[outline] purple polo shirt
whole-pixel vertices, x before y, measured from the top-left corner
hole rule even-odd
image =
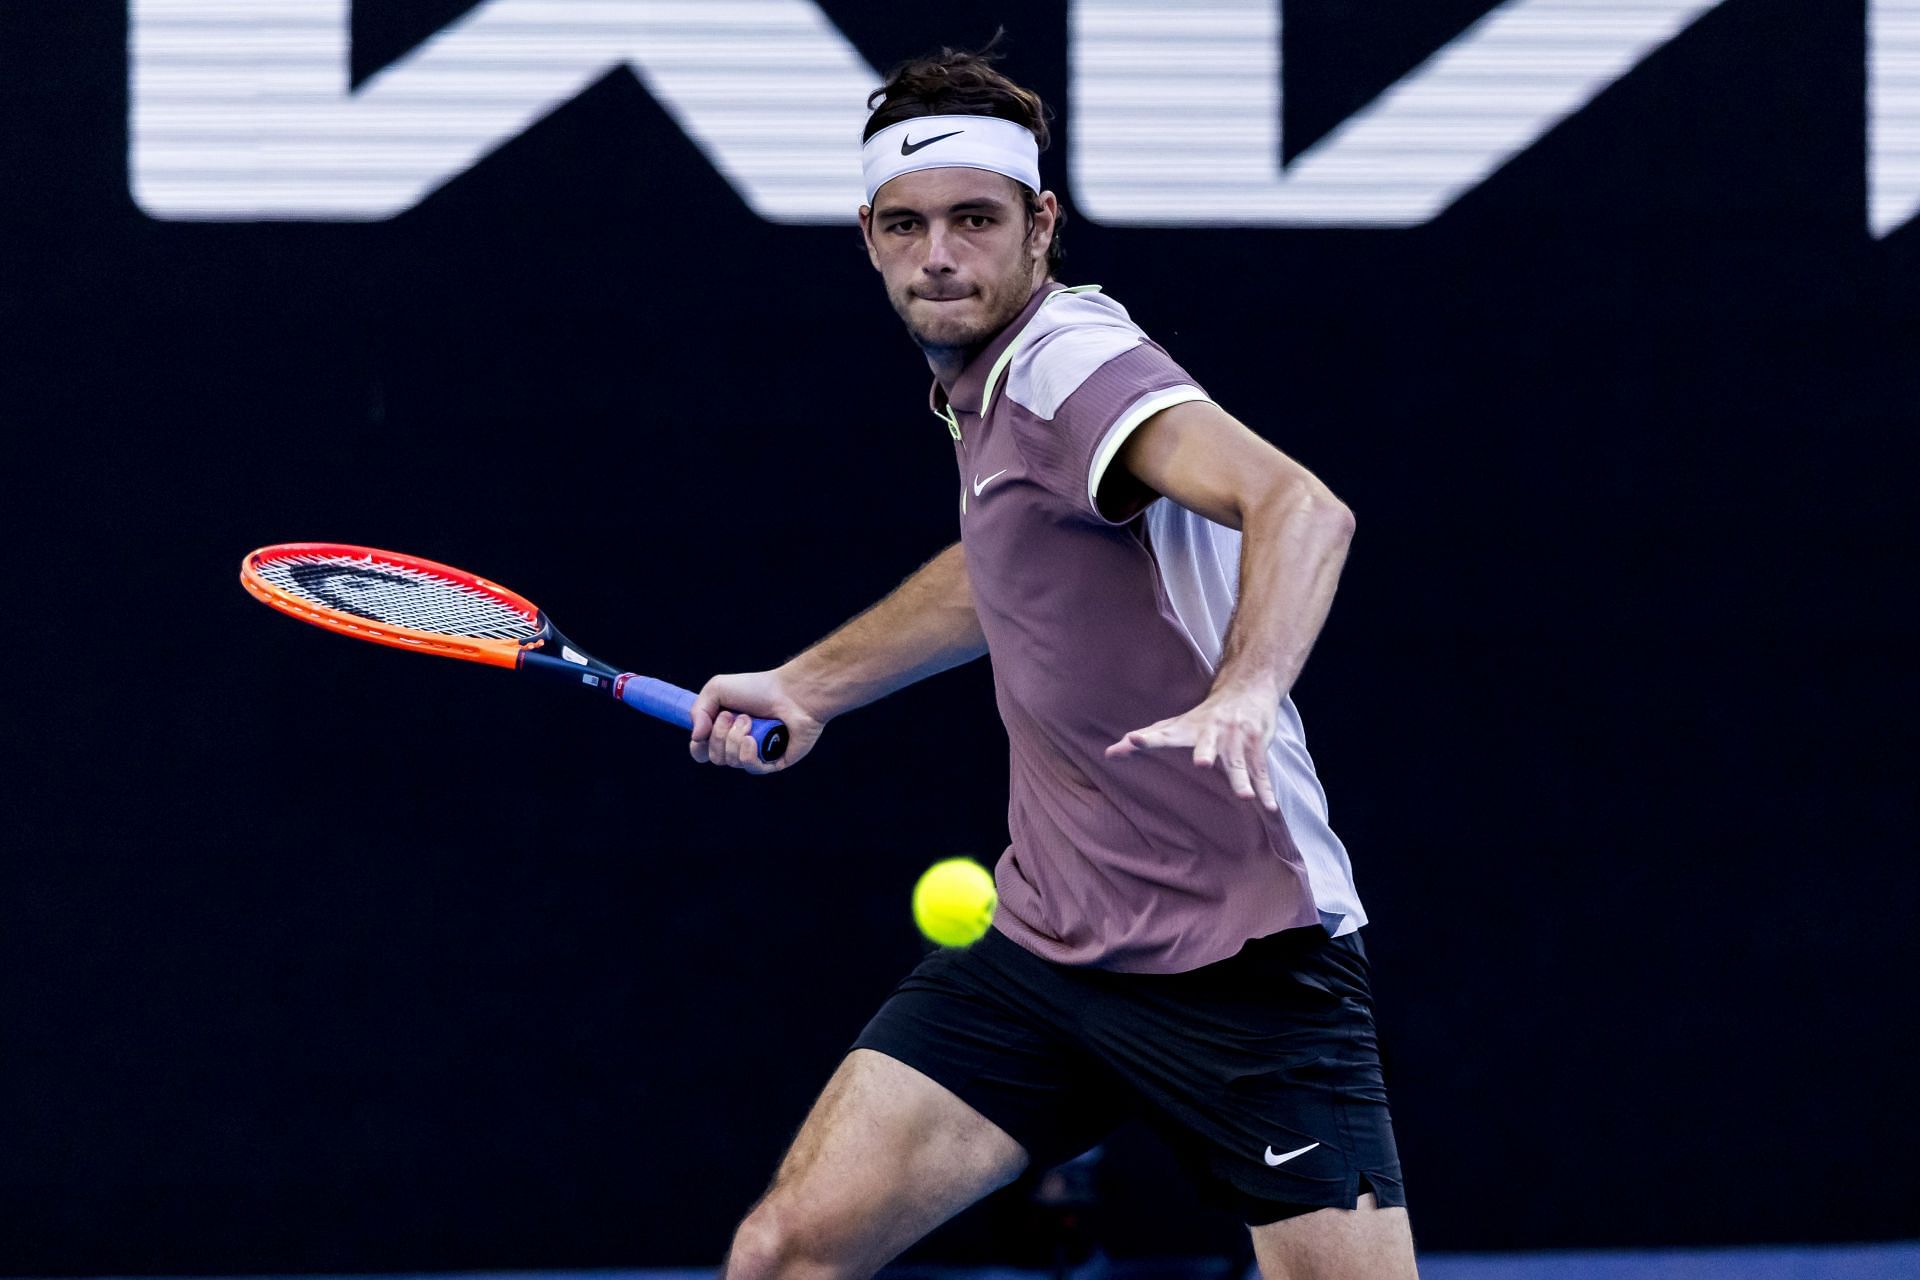
[[[1103,750],[1126,733],[1196,706],[1209,692],[1237,589],[1238,535],[1162,499],[1115,522],[1095,506],[1100,480],[1129,433],[1163,408],[1208,397],[1182,369],[1105,294],[1048,283],[948,388],[934,386],[933,406],[954,433],[961,479],[960,524],[973,597],[990,650],[997,700],[1010,745],[1009,846],[997,864],[998,928],[1014,942],[1053,962],[1131,972],[1180,973],[1233,955],[1248,939],[1316,922],[1340,934],[1364,924],[1344,849],[1326,824],[1326,807],[1291,699],[1283,700],[1271,762],[1283,808],[1276,814],[1233,795],[1222,771],[1196,769],[1187,750],[1150,751],[1108,761]]]

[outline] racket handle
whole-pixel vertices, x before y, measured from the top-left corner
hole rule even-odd
[[[629,673],[617,677],[615,695],[632,708],[685,729],[691,729],[695,693],[660,680]],[[788,730],[782,721],[771,719],[751,718],[750,736],[755,743],[761,760],[769,763],[778,760],[784,753],[788,740]]]

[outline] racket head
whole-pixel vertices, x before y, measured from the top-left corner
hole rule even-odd
[[[297,619],[350,637],[380,644],[511,669],[519,665],[522,651],[539,646],[552,634],[549,622],[533,603],[502,586],[458,568],[412,555],[350,544],[301,541],[258,548],[243,558],[240,576],[246,590],[264,604]]]

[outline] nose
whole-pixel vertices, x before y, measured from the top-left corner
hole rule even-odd
[[[922,269],[932,275],[951,275],[957,268],[952,241],[946,228],[936,226],[929,230],[927,245],[927,256]]]

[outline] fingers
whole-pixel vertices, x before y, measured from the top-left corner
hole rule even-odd
[[[759,759],[758,745],[751,735],[753,718],[743,713],[721,710],[714,716],[711,731],[704,743],[695,742],[694,759],[724,767],[740,768],[755,772],[769,771]]]
[[[1221,768],[1235,797],[1260,803],[1268,812],[1278,811],[1279,805],[1267,755],[1267,744],[1272,732],[1259,724],[1194,712],[1130,732],[1104,750],[1105,758],[1116,759],[1145,750],[1173,747],[1191,747],[1193,766],[1203,769]]]
[[[1219,761],[1235,797],[1247,800],[1256,800],[1270,812],[1278,812],[1278,800],[1272,777],[1265,736],[1255,731],[1243,729],[1225,735],[1218,748]],[[1195,749],[1195,765],[1210,767],[1212,761],[1204,758],[1201,750]]]
[[[1239,753],[1227,757],[1227,783],[1242,800],[1260,800],[1261,806],[1270,810],[1276,807],[1268,801],[1272,791],[1264,777],[1260,777],[1260,783],[1256,784],[1256,773],[1264,773],[1258,764],[1249,764]]]
[[[760,744],[753,735],[754,718],[745,713],[722,710],[714,717],[712,731],[703,746],[705,756],[696,753],[695,759],[721,767],[736,768],[752,774],[764,774],[781,771],[792,763],[797,756],[790,745],[786,755],[779,761],[768,763],[760,757]]]
[[[692,723],[689,750],[692,757],[696,762],[707,763],[710,758],[709,739],[716,726],[715,719],[719,709],[718,696],[710,691],[713,684],[709,683],[697,696],[691,713]]]
[[[1140,750],[1194,745],[1193,731],[1183,717],[1160,721],[1155,724],[1129,733],[1106,748],[1104,753],[1107,758],[1116,758],[1134,753]]]
[[[1239,732],[1226,735],[1218,747],[1219,764],[1225,774],[1233,794],[1240,799],[1256,801],[1269,812],[1278,812],[1279,804],[1264,736],[1254,732]],[[1195,764],[1204,767],[1210,767],[1203,759],[1201,751],[1195,750]]]
[[[1263,807],[1270,812],[1278,812],[1279,805],[1271,774],[1269,757],[1264,749],[1258,749],[1253,754],[1252,780],[1259,800]]]
[[[715,714],[713,728],[707,743],[709,763],[723,767],[734,767],[735,762],[730,758],[728,750],[728,736],[737,718],[732,711],[721,710]]]
[[[1197,742],[1193,755],[1193,763],[1200,768],[1213,768],[1217,763],[1222,767],[1234,796],[1244,799],[1252,799],[1254,795],[1247,762],[1244,736],[1235,725],[1230,732],[1222,733],[1217,727],[1210,725]]]
[[[727,735],[727,742],[729,761],[732,766],[758,772],[765,771],[759,758],[758,745],[751,736],[752,718],[745,714],[735,714]]]
[[[1196,767],[1210,769],[1215,765],[1219,752],[1219,733],[1216,727],[1209,724],[1193,737],[1193,762]]]

